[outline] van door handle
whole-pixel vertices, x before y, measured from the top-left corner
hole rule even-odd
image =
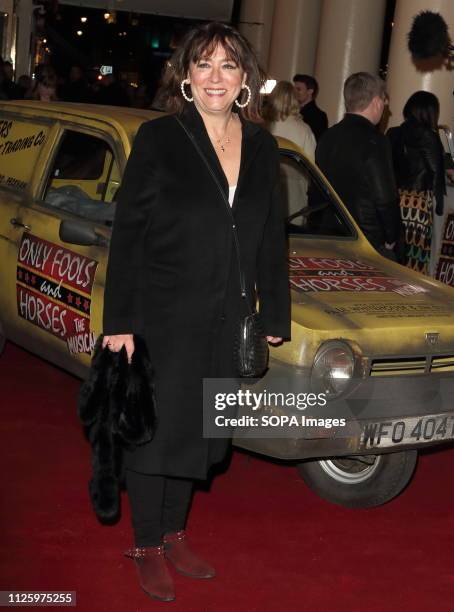
[[[15,218],[11,218],[13,219],[10,219],[10,223],[15,227],[20,227],[24,228],[25,231],[31,231],[31,226],[23,223],[19,220]]]

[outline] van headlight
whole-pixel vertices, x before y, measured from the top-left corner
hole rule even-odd
[[[325,393],[328,399],[337,397],[347,390],[352,381],[355,369],[355,355],[351,347],[346,342],[340,341],[328,341],[321,346],[317,352],[314,361],[311,373],[311,385],[314,391],[318,393]]]

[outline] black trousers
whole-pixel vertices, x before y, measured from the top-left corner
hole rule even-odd
[[[157,546],[161,544],[162,537],[165,533],[178,531],[184,528],[192,494],[193,480],[145,474],[126,469],[126,485],[131,511],[131,515],[136,547]]]

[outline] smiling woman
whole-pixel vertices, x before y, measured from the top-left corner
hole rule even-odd
[[[231,442],[229,430],[221,437],[203,437],[203,378],[238,377],[238,342],[241,323],[250,315],[258,293],[262,333],[257,339],[266,355],[266,340],[275,345],[290,336],[290,302],[286,256],[284,217],[280,202],[278,143],[259,123],[260,89],[264,76],[248,43],[237,31],[227,25],[211,23],[192,30],[170,60],[164,80],[164,94],[170,114],[142,125],[136,137],[119,193],[106,278],[104,309],[104,345],[117,352],[124,346],[130,359],[134,349],[133,333],[144,335],[153,365],[158,425],[152,441],[125,453],[125,474],[135,536],[135,548],[127,554],[135,560],[142,588],[153,597],[163,600],[174,599],[174,588],[165,559],[187,576],[213,578],[215,569],[188,548],[184,527],[194,479],[206,479],[212,466],[225,459]]]

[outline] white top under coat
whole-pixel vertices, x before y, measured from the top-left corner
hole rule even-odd
[[[232,206],[234,198],[235,192],[237,186],[235,185],[233,186],[229,186],[229,193],[228,200],[230,204],[230,206]]]

